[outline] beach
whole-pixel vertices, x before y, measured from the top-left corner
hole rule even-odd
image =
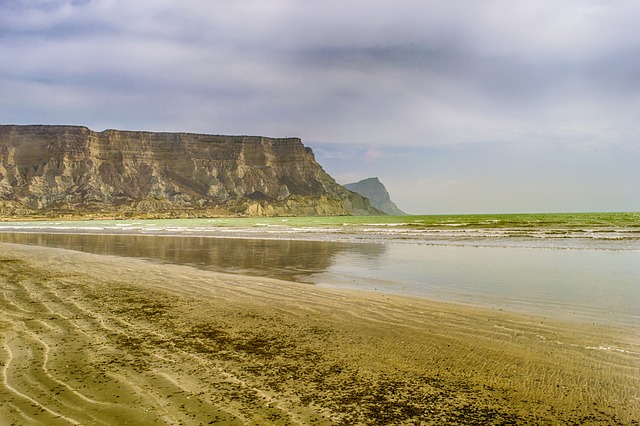
[[[0,340],[0,363],[2,375],[0,418],[2,424],[464,424],[637,424],[640,417],[640,340],[636,329],[583,322],[565,322],[545,317],[366,291],[330,288],[269,278],[214,272],[183,265],[162,264],[141,259],[92,254],[59,249],[1,243],[0,248]]]

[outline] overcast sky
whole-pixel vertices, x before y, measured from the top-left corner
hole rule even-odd
[[[97,130],[118,129],[300,137],[330,174],[342,184],[377,175],[400,207],[411,213],[475,213],[563,211],[640,211],[640,0],[476,0],[420,1],[188,0],[0,0],[0,124],[78,124]]]

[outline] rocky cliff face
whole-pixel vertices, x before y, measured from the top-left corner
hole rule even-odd
[[[399,216],[407,214],[400,210],[390,198],[390,196],[385,186],[381,183],[377,177],[362,180],[358,182],[345,185],[346,188],[363,196],[368,198],[372,206],[386,214]]]
[[[273,215],[327,215],[380,214],[363,197],[347,190],[334,181],[315,160],[312,151],[295,138],[278,139],[246,136],[224,136],[178,133],[158,133],[108,130],[96,133],[85,127],[69,126],[0,126],[0,216],[56,216],[175,217],[239,215],[250,216]]]

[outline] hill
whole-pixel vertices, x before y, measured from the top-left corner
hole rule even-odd
[[[381,211],[390,215],[405,215],[407,214],[400,210],[390,198],[390,196],[385,186],[381,183],[377,177],[373,177],[354,183],[346,184],[345,187],[351,191],[355,192],[369,199],[369,201],[373,207]]]
[[[162,133],[110,130],[95,132],[85,127],[37,125],[28,126],[2,125],[0,129],[0,215],[8,217],[142,217],[354,215],[381,214],[363,197],[347,190],[330,177],[315,160],[312,150],[304,146],[299,138],[269,138],[257,136],[228,136],[182,133]]]

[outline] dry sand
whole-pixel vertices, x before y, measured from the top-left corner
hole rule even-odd
[[[541,318],[373,293],[321,289],[314,286],[267,279],[207,272],[183,266],[160,265],[142,260],[97,255],[47,248],[0,244],[0,424],[400,424],[638,424],[640,413],[640,340],[637,329],[605,328],[596,325],[560,323]]]

